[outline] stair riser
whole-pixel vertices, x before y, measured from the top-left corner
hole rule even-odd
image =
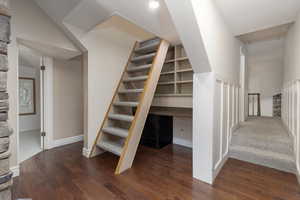
[[[248,162],[255,164],[264,166],[287,172],[294,173],[295,173],[296,169],[294,162],[291,162],[279,159],[262,156],[261,156],[247,152],[234,150],[230,150],[229,155],[232,158]]]
[[[266,150],[279,153],[290,155],[293,155],[293,147],[292,147],[287,143],[283,142],[279,142],[277,141],[273,143],[265,143],[260,141],[256,139],[248,138],[247,139],[240,137],[233,137],[232,140],[231,144],[234,145],[249,147],[255,148],[257,149]]]

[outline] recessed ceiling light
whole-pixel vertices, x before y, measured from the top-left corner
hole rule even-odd
[[[160,6],[160,4],[158,0],[150,0],[149,3],[149,7],[151,10],[155,10],[159,8]]]

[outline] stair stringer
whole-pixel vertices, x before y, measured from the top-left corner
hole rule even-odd
[[[97,146],[97,142],[102,138],[103,134],[103,127],[107,124],[108,118],[108,116],[113,107],[114,102],[118,99],[118,92],[122,84],[122,81],[130,64],[132,58],[134,54],[134,50],[135,50],[138,44],[138,42],[136,42],[133,47],[131,53],[123,71],[120,79],[118,84],[116,88],[110,104],[104,116],[104,118],[100,127],[97,133],[97,135],[92,147],[92,148],[88,156],[90,158],[95,156],[99,154],[99,153],[96,153]],[[103,150],[101,150],[100,153],[103,152]]]
[[[131,167],[136,154],[137,149],[139,144],[142,133],[152,102],[155,92],[160,76],[161,71],[166,57],[169,46],[169,42],[162,40],[159,46],[158,50],[151,67],[150,71],[149,76],[145,84],[143,93],[142,93],[140,98],[140,102],[137,108],[134,119],[130,127],[128,136],[126,139],[118,165],[116,169],[115,174],[119,174],[125,171]]]

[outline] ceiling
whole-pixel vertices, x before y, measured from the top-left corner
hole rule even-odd
[[[160,0],[160,8],[156,10],[150,10],[148,6],[148,0],[130,0],[130,2],[122,0],[50,0],[34,0],[48,15],[57,22],[65,22],[86,31],[90,30],[98,24],[100,24],[114,15],[118,15],[139,26],[147,31],[166,39],[174,43],[178,42],[179,38],[170,16],[166,6],[164,0]]]
[[[278,39],[285,37],[288,32],[290,28],[294,23],[287,23],[289,24],[285,24],[270,28],[254,32],[244,34],[237,37],[239,39],[243,42],[248,44],[251,43],[262,41]]]
[[[300,9],[300,0],[215,0],[217,6],[221,12],[225,19],[225,21],[229,26],[234,35],[241,35],[247,33],[253,32],[264,29],[288,23],[294,21]]]

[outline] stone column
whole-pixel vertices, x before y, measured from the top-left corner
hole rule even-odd
[[[8,100],[9,96],[7,92],[7,79],[8,67],[7,46],[11,40],[9,40],[10,34],[10,20],[11,16],[10,16],[8,8],[9,0],[0,0],[0,200],[12,200],[11,187],[13,183],[12,180],[12,173],[9,168],[9,160],[10,156],[9,145],[9,136],[13,133],[7,122],[8,118],[9,102]]]

